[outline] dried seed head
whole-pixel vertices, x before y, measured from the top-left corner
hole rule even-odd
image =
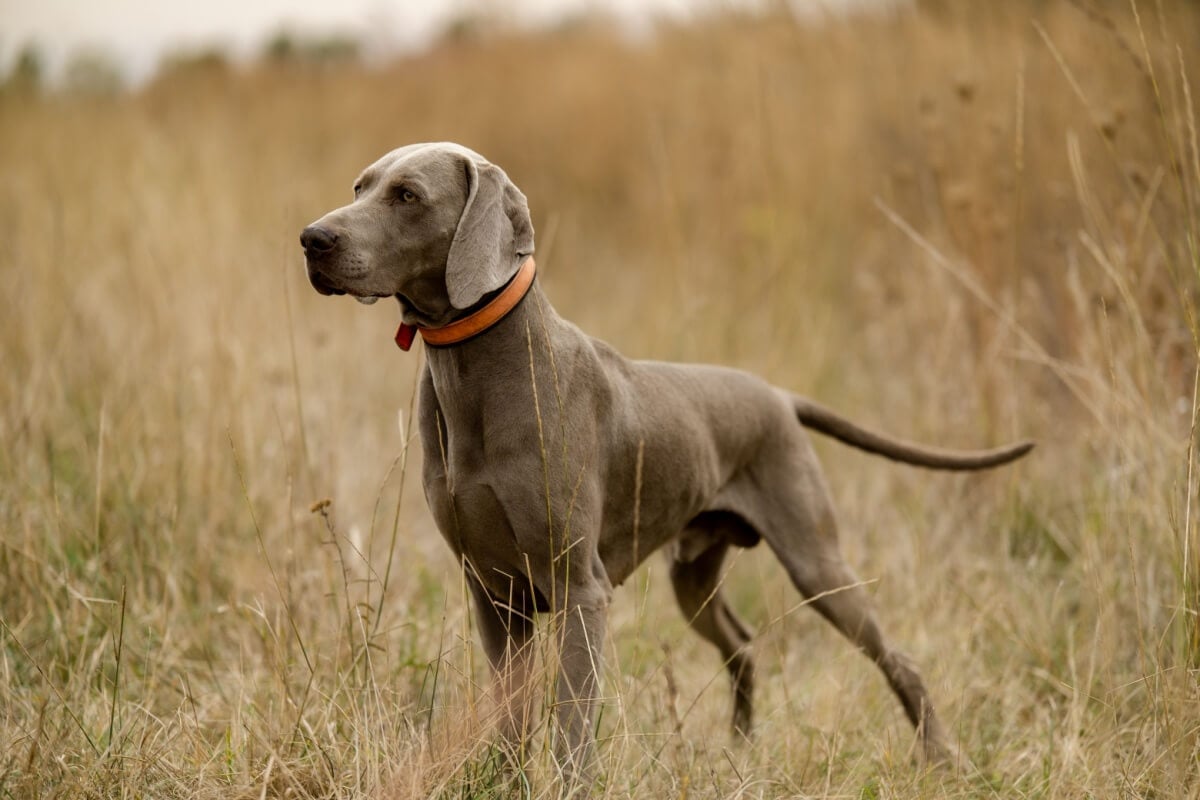
[[[954,90],[959,100],[965,104],[970,103],[974,98],[976,93],[977,87],[975,80],[970,75],[959,75],[954,82]]]
[[[1104,114],[1099,121],[1099,129],[1104,138],[1110,141],[1114,141],[1121,126],[1124,120],[1124,113],[1122,109],[1116,108]]]

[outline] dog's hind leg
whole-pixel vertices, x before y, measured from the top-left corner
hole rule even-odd
[[[917,730],[925,759],[932,761],[945,761],[948,756],[944,734],[921,676],[907,657],[890,645],[883,635],[874,615],[868,595],[851,569],[838,557],[817,558],[797,571],[788,567],[794,582],[815,609],[849,639],[877,665],[900,700],[910,721]]]
[[[721,590],[722,566],[729,544],[722,538],[696,555],[687,554],[685,547],[676,551],[670,570],[672,585],[680,608],[691,627],[720,651],[732,680],[734,695],[733,730],[738,734],[748,737],[751,731],[753,711],[754,663],[749,647],[753,634],[728,605]]]
[[[921,676],[907,657],[890,645],[879,627],[868,594],[839,551],[836,521],[829,495],[813,456],[809,450],[809,463],[791,461],[790,466],[802,469],[781,469],[776,473],[770,500],[770,521],[760,527],[762,535],[787,571],[793,583],[814,608],[873,661],[883,673],[917,731],[925,759],[932,761],[946,761],[950,757],[944,734]]]

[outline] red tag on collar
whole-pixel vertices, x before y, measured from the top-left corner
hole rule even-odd
[[[414,340],[417,331],[416,327],[405,323],[401,323],[395,336],[395,341],[398,347],[405,352],[409,351]]]

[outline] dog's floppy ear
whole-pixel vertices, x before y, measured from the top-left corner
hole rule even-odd
[[[484,295],[501,287],[512,278],[526,257],[534,251],[534,234],[526,198],[501,169],[493,164],[466,156],[463,160],[467,181],[467,199],[448,253],[445,277],[450,303],[459,310],[469,308]]]

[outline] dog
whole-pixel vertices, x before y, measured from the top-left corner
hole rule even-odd
[[[425,495],[437,526],[466,571],[478,627],[502,702],[503,734],[517,743],[529,736],[534,717],[532,668],[535,613],[553,612],[559,655],[555,695],[555,758],[568,776],[585,776],[593,741],[607,609],[613,591],[653,552],[666,549],[675,596],[690,627],[719,650],[733,682],[733,730],[749,736],[753,713],[752,633],[729,606],[722,592],[722,566],[730,548],[767,543],[801,595],[880,668],[916,729],[921,752],[932,761],[948,758],[948,743],[918,670],[884,638],[862,585],[840,554],[833,505],[806,429],[898,461],[935,469],[976,470],[1009,463],[1030,451],[1032,441],[983,451],[950,451],[909,443],[861,427],[825,407],[741,371],[713,366],[630,360],[557,315],[536,280],[534,233],[526,198],[501,169],[470,149],[451,143],[426,143],[397,148],[365,169],[354,184],[354,201],[315,220],[300,236],[311,284],[322,295],[348,294],[367,304],[385,296],[399,301],[402,322],[396,341],[405,350],[419,334],[425,342],[427,362],[419,383],[419,419]]]

